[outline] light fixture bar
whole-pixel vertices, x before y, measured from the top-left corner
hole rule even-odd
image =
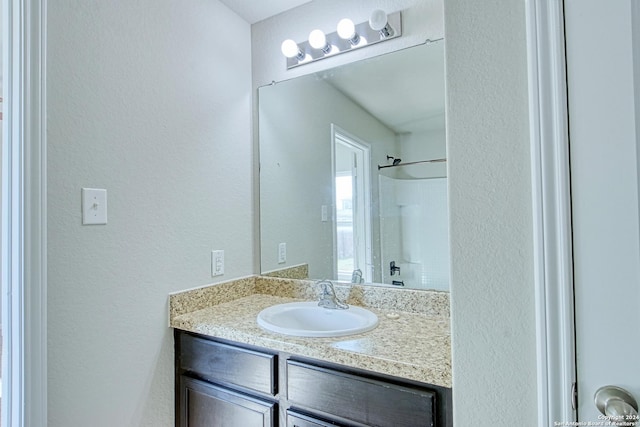
[[[331,50],[327,53],[320,49],[313,48],[308,41],[304,41],[297,44],[301,52],[301,56],[286,58],[286,63],[287,69],[310,63],[367,46],[396,38],[402,36],[402,25],[401,12],[399,11],[388,15],[388,26],[393,29],[393,33],[385,37],[380,31],[372,29],[368,20],[359,24],[355,25],[355,33],[359,38],[356,45],[340,37],[336,31],[326,35],[327,44],[331,46]]]

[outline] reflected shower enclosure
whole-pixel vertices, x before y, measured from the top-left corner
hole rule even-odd
[[[447,196],[447,178],[407,179],[400,179],[379,175],[381,269],[383,283],[399,285],[417,289],[449,290],[449,250]]]

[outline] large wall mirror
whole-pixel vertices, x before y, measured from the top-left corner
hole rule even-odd
[[[449,290],[449,254],[445,130],[444,41],[438,41],[398,51],[259,88],[260,191],[261,273],[279,276],[380,284],[415,289]]]

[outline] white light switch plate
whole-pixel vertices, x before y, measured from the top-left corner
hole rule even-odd
[[[83,225],[96,225],[107,224],[107,193],[106,189],[82,188],[82,211]]]

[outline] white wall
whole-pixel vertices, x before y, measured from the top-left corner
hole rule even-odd
[[[61,0],[49,4],[47,21],[48,207],[48,375],[49,426],[173,426],[173,337],[167,325],[167,293],[213,282],[210,273],[210,250],[225,249],[225,280],[253,273],[252,187],[250,26],[216,0],[193,0],[85,1]],[[108,189],[108,225],[82,227],[80,207],[81,186]]]
[[[445,24],[447,84],[447,138],[448,148],[451,254],[454,421],[457,426],[491,426],[536,425],[536,392],[534,300],[530,168],[524,1],[506,1],[446,0],[445,5]]]

